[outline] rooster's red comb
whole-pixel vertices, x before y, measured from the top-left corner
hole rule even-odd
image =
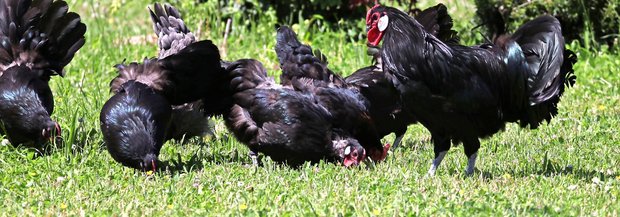
[[[370,19],[371,11],[372,11],[378,7],[381,6],[378,2],[379,1],[375,1],[375,5],[367,11],[366,20],[369,20]]]

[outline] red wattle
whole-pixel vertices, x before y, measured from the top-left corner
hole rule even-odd
[[[368,37],[367,35],[368,41],[368,43],[373,46],[378,46],[382,38],[383,32],[379,31],[377,27],[375,26],[373,26],[368,32]]]

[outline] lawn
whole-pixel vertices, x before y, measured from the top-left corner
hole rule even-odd
[[[214,118],[214,135],[206,137],[166,143],[159,158],[167,163],[166,171],[150,175],[120,165],[111,158],[104,146],[99,128],[99,111],[109,96],[108,82],[116,75],[114,64],[155,56],[157,52],[147,8],[151,1],[141,0],[69,0],[71,10],[79,12],[88,26],[87,42],[67,68],[65,78],[56,77],[50,82],[55,97],[56,109],[52,117],[61,124],[66,145],[55,149],[49,155],[39,156],[32,150],[17,148],[3,142],[0,148],[0,208],[2,216],[31,215],[203,215],[370,216],[420,215],[446,216],[565,215],[620,216],[620,83],[620,56],[603,51],[591,52],[576,43],[569,45],[580,56],[575,71],[578,77],[576,85],[567,91],[561,102],[559,115],[549,124],[544,124],[537,130],[522,129],[510,123],[504,131],[482,141],[476,173],[470,177],[463,176],[466,160],[461,146],[452,148],[434,177],[426,177],[433,153],[428,131],[419,125],[412,125],[404,139],[404,145],[390,153],[386,161],[377,165],[348,168],[328,163],[305,165],[298,169],[275,164],[267,158],[263,158],[264,166],[255,168],[247,156],[248,149],[227,132],[220,117]],[[272,10],[261,11],[255,20],[234,11],[218,11],[213,3],[195,4],[193,0],[172,1],[180,7],[189,27],[203,39],[211,39],[219,45],[224,59],[255,58],[263,62],[273,76],[279,74],[274,50],[276,17]],[[345,75],[371,63],[365,52],[365,39],[360,31],[364,25],[361,17],[358,23],[339,23],[340,28],[326,28],[319,17],[293,25],[303,41],[322,51],[329,59],[331,69]],[[480,39],[469,29],[476,24],[472,21],[472,4],[447,1],[447,5],[456,20],[457,30],[463,33],[463,43],[471,44]],[[230,16],[233,25],[226,41],[222,38],[226,21]],[[391,143],[393,134],[384,139]],[[423,7],[434,4],[425,1]]]

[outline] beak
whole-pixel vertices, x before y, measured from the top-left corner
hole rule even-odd
[[[60,125],[57,123],[55,123],[56,137],[61,137],[62,135],[62,133]]]
[[[155,160],[153,160],[151,161],[152,167],[153,174],[155,171],[156,173],[156,167]]]
[[[367,34],[370,29],[370,25],[366,25],[366,32]]]

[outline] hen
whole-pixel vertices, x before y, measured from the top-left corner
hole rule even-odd
[[[534,129],[545,120],[549,121],[558,113],[557,105],[566,86],[571,86],[576,80],[571,66],[576,62],[576,56],[570,51],[565,49],[560,24],[554,17],[542,16],[524,24],[512,35],[502,36],[492,44],[470,47],[443,42],[431,34],[416,20],[398,9],[377,5],[368,11],[366,19],[369,44],[376,46],[383,40],[381,52],[384,70],[400,93],[405,111],[413,115],[431,132],[435,156],[428,174],[434,174],[441,161],[453,143],[463,143],[466,156],[470,159],[465,171],[468,175],[473,173],[480,143],[478,139],[490,136],[504,128],[506,122],[518,122],[523,127],[529,126]]]
[[[53,121],[50,117],[54,109],[53,95],[48,83],[52,76],[64,75],[63,69],[73,58],[75,54],[83,45],[85,41],[84,35],[87,27],[82,23],[78,14],[68,11],[68,4],[64,1],[45,0],[41,1],[21,0],[2,0],[0,4],[0,112],[1,130],[12,144],[16,146],[20,144],[37,148],[41,148],[55,136],[60,136],[61,130],[57,122]]]
[[[275,49],[282,68],[281,80],[283,85],[287,85],[299,91],[302,91],[317,96],[318,102],[330,112],[335,120],[334,125],[339,128],[348,132],[364,146],[369,156],[375,161],[384,160],[390,145],[383,146],[379,141],[383,135],[379,135],[373,121],[373,116],[369,112],[371,104],[360,92],[355,86],[349,86],[343,78],[328,69],[326,57],[319,52],[313,53],[311,46],[301,44],[297,38],[296,33],[286,26],[281,26],[278,30],[277,37],[277,41]]]
[[[148,59],[141,63],[131,63],[127,65],[117,65],[120,74],[110,83],[111,91],[115,94],[104,105],[100,115],[101,127],[105,143],[111,156],[117,161],[126,166],[144,170],[156,170],[159,152],[165,140],[171,117],[171,105],[179,105],[203,98],[207,92],[218,91],[209,79],[225,73],[220,65],[220,58],[218,48],[210,41],[206,40],[193,43],[176,53],[162,59]]]
[[[346,131],[335,127],[334,114],[319,103],[318,96],[294,90],[274,83],[273,79],[267,77],[265,69],[260,62],[248,59],[243,59],[226,65],[226,70],[230,72],[231,77],[230,82],[231,88],[234,93],[234,104],[230,112],[225,115],[227,127],[231,130],[237,139],[248,146],[251,151],[263,153],[277,162],[284,162],[291,166],[298,166],[305,162],[317,162],[321,160],[342,162],[346,166],[357,165],[365,158],[366,152],[359,142]]]

